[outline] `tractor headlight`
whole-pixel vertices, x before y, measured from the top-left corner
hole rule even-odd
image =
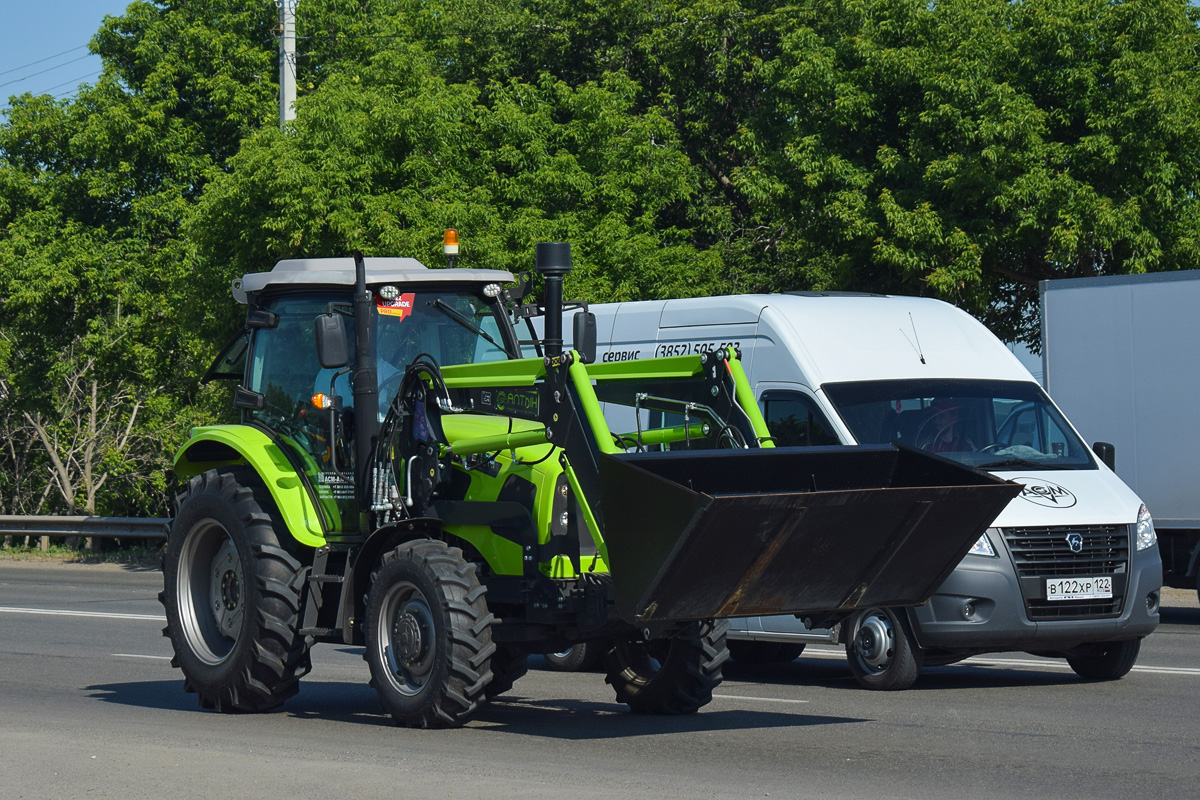
[[[1136,551],[1142,551],[1148,549],[1156,544],[1157,540],[1156,534],[1151,516],[1144,504],[1139,507],[1136,525]]]
[[[974,555],[990,557],[997,557],[996,551],[990,541],[986,531],[977,541],[968,552],[968,555]]]

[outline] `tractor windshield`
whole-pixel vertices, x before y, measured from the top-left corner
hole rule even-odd
[[[397,389],[406,368],[420,356],[443,366],[505,360],[510,358],[499,316],[499,306],[494,300],[470,293],[431,290],[402,293],[388,301],[376,294],[377,324],[376,352],[380,389],[380,409],[386,409]]]

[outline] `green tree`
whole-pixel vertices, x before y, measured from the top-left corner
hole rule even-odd
[[[8,354],[0,365],[12,398],[6,411],[29,424],[16,430],[36,436],[43,460],[67,464],[74,445],[55,445],[80,440],[60,427],[77,419],[76,432],[101,419],[132,421],[133,429],[89,444],[89,466],[72,474],[93,476],[78,482],[57,471],[61,509],[93,508],[104,513],[165,512],[165,465],[189,418],[203,418],[207,408],[197,405],[197,377],[214,350],[212,340],[229,327],[229,306],[195,290],[193,247],[179,234],[181,221],[246,133],[270,116],[275,89],[260,79],[273,73],[270,8],[247,12],[243,3],[134,2],[120,18],[108,18],[91,45],[105,62],[101,79],[69,102],[27,95],[13,98],[0,134],[0,330]],[[157,441],[152,469],[136,442]],[[111,474],[110,490],[99,499],[89,485],[103,485],[101,474]]]

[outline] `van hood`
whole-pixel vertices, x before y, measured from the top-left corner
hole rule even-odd
[[[1024,485],[1023,491],[1007,505],[993,524],[999,527],[1039,527],[1063,525],[1106,525],[1135,523],[1141,502],[1137,495],[1109,470],[1102,466],[1095,470],[1005,471],[992,473],[997,477]]]

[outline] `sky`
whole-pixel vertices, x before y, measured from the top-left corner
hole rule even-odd
[[[75,93],[79,84],[94,82],[101,69],[100,59],[88,53],[86,45],[101,26],[104,16],[120,16],[131,0],[0,0],[0,108],[7,108],[10,95],[26,92],[46,93],[56,96],[69,96]]]

